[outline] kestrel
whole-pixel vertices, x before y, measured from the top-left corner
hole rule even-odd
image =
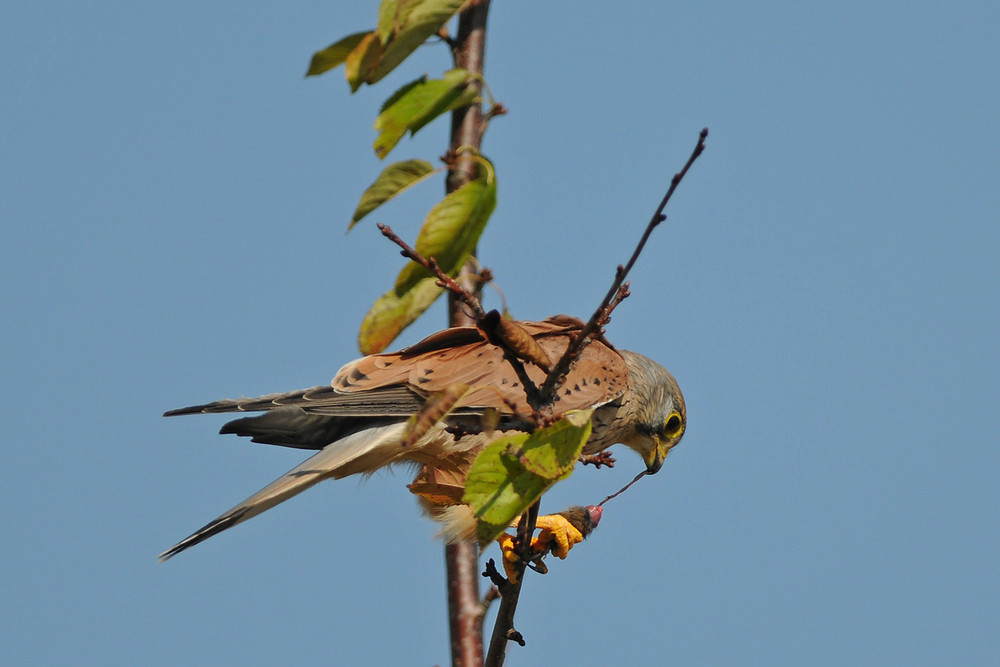
[[[370,473],[395,463],[410,463],[419,471],[410,487],[430,516],[442,524],[442,535],[449,540],[467,539],[475,534],[475,520],[471,508],[461,502],[466,473],[480,450],[503,435],[531,428],[529,393],[542,384],[547,373],[537,363],[513,359],[510,351],[475,326],[446,329],[400,351],[363,357],[340,368],[330,385],[254,398],[225,400],[168,411],[165,416],[202,413],[263,412],[226,423],[219,432],[248,436],[255,442],[319,451],[301,464],[160,555],[163,560],[255,516],[323,480]],[[614,348],[600,336],[588,343],[559,391],[554,410],[594,409],[592,434],[582,449],[586,456],[620,443],[639,453],[649,472],[657,472],[686,429],[686,408],[676,379],[660,365],[645,356]],[[540,322],[517,322],[551,359],[558,359],[584,323],[569,316],[556,316]],[[411,416],[421,412],[436,395],[463,384],[467,389],[443,418],[427,426],[414,441]]]

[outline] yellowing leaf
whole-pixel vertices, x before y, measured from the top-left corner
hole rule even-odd
[[[347,36],[326,48],[315,53],[312,58],[306,76],[317,76],[340,65],[362,40],[369,32],[359,32]]]
[[[444,273],[453,274],[459,269],[474,249],[496,204],[496,179],[492,165],[485,157],[477,156],[478,172],[477,178],[450,193],[431,210],[425,220],[414,248],[426,258],[434,257]],[[416,262],[409,262],[397,277],[396,289],[404,292],[409,286],[431,275],[429,271]]]
[[[467,476],[463,502],[471,506],[477,519],[477,535],[481,543],[489,542],[499,536],[522,513],[555,483],[571,474],[592,428],[591,420],[592,410],[570,411],[553,425],[530,434],[517,434],[503,438],[485,448],[476,458]]]
[[[438,287],[435,280],[432,276],[404,290],[400,291],[392,289],[377,300],[363,319],[358,339],[360,351],[365,355],[378,353],[385,349],[405,327],[409,325],[427,309],[442,292],[442,288]]]
[[[434,168],[428,161],[416,159],[394,163],[385,168],[374,182],[364,192],[349,224],[349,230],[359,221],[376,208],[435,172]]]
[[[381,6],[379,16],[379,34],[386,46],[382,59],[366,79],[367,83],[372,84],[380,80],[397,66],[417,48],[433,35],[462,7],[466,0],[424,0],[416,2],[400,2],[393,13],[391,33],[385,43],[385,35],[389,32],[387,16],[392,8],[387,7],[384,15]]]
[[[345,62],[345,75],[350,86],[352,93],[356,91],[364,81],[367,74],[374,66],[382,56],[382,46],[375,33],[371,32],[365,35],[353,50],[347,56]]]
[[[465,69],[453,69],[446,72],[443,79],[419,79],[408,84],[394,93],[384,105],[373,126],[380,132],[374,144],[375,153],[383,159],[409,130],[413,135],[435,118],[448,111],[470,104],[478,94],[477,88],[469,83],[473,76]]]
[[[354,33],[314,54],[306,76],[315,76],[330,70],[342,63],[347,62],[347,78],[353,93],[364,83],[372,84],[380,80],[433,35],[462,7],[466,0],[383,0],[379,8],[378,25],[374,31]]]

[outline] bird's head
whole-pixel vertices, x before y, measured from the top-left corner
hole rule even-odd
[[[650,474],[660,469],[669,451],[681,440],[686,428],[686,407],[680,388],[674,377],[658,363],[642,355],[621,349],[628,369],[629,391],[627,401],[622,404],[629,433],[622,439],[622,443],[634,450],[642,457]]]

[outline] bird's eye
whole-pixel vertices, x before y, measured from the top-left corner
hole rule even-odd
[[[680,436],[683,431],[684,425],[678,412],[671,412],[663,427],[663,434],[668,438],[672,439]]]

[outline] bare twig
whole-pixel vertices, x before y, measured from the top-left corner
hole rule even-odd
[[[501,594],[499,589],[495,584],[489,587],[481,602],[478,621],[479,623],[479,634],[482,635],[482,628],[485,617],[489,609],[495,601],[501,599]]]
[[[612,310],[629,294],[625,280],[639,256],[652,232],[666,217],[663,212],[673,193],[692,165],[704,150],[708,132],[706,127],[700,132],[698,141],[691,155],[681,170],[674,175],[669,188],[653,215],[628,262],[623,266],[618,267],[615,278],[608,292],[597,309],[585,325],[571,342],[562,356],[549,373],[540,390],[543,397],[550,402],[554,400],[555,392],[572,365],[578,358],[589,337],[600,331],[606,324]]]
[[[426,258],[400,238],[388,225],[377,223],[378,228],[384,236],[401,248],[401,254],[405,257],[419,263],[434,274],[440,286],[446,289],[453,294],[472,310],[477,320],[483,318],[486,314],[479,299],[469,290],[465,288],[443,271],[433,257]]]
[[[531,417],[537,426],[545,427],[555,420],[552,414],[539,414],[536,407],[543,404],[538,388],[528,375],[522,360],[531,361],[546,370],[550,363],[541,347],[515,322],[508,320],[497,311],[485,312],[478,297],[468,288],[444,273],[433,257],[426,257],[399,237],[388,225],[377,223],[380,232],[388,239],[401,248],[401,254],[432,272],[437,279],[437,284],[448,291],[454,299],[466,305],[469,311],[462,311],[471,321],[462,324],[475,324],[488,336],[489,340],[505,350],[507,359],[517,374],[526,394],[528,402],[535,410]],[[487,280],[492,280],[492,272],[485,267],[474,280],[471,274],[459,275],[460,279],[479,288]],[[453,318],[452,325],[456,327],[457,323]]]
[[[534,532],[540,507],[540,500],[536,500],[522,516],[519,522],[516,537],[515,548],[522,562],[526,563],[532,559],[531,539]]]
[[[484,612],[494,601],[500,599],[501,595],[498,586],[491,586],[484,597],[482,604],[484,608]]]
[[[483,577],[489,578],[493,585],[492,590],[496,590],[501,598],[506,589],[510,584],[507,579],[502,576],[496,567],[495,561],[492,558],[487,561],[485,571],[481,573]]]
[[[495,117],[507,114],[508,110],[502,102],[494,102],[483,116],[482,127],[484,132],[485,130],[491,120]]]
[[[451,49],[455,49],[456,43],[449,33],[446,26],[442,26],[437,33],[437,37],[443,41]]]

